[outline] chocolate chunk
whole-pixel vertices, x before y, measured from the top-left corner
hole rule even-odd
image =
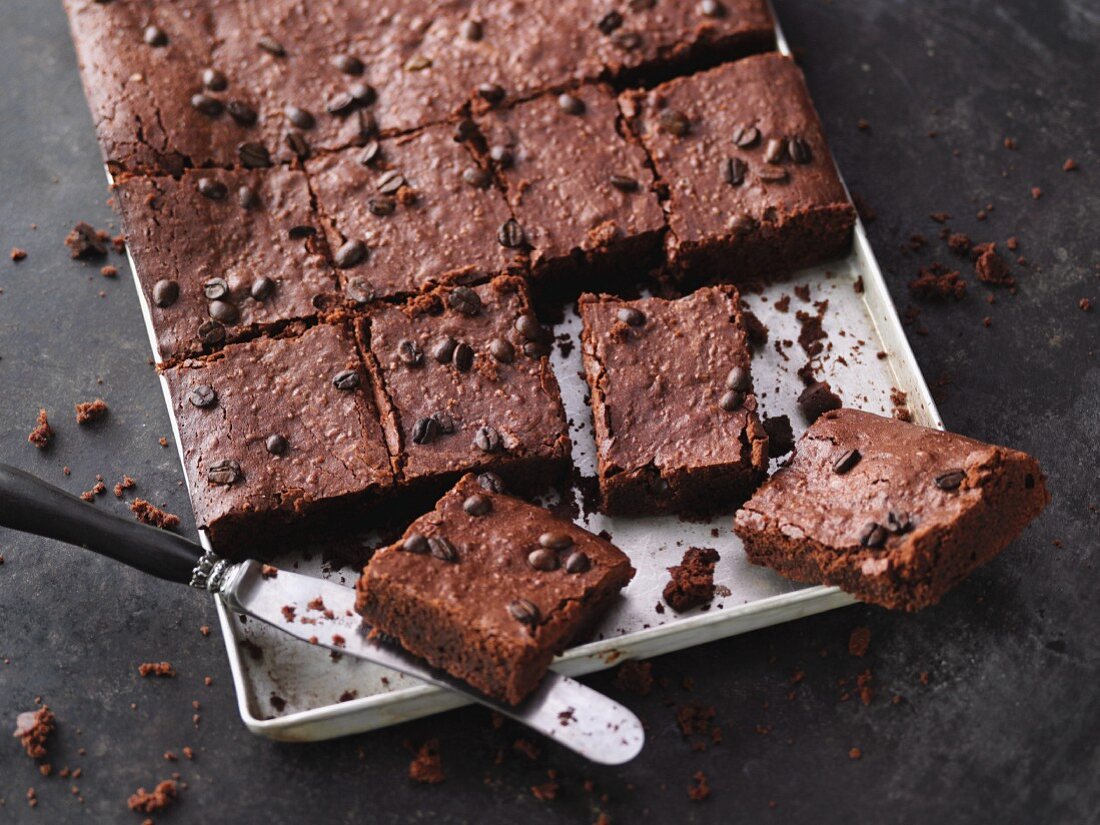
[[[644,313],[637,309],[632,307],[623,307],[617,311],[616,316],[619,321],[630,326],[642,326],[645,322],[645,317]]]
[[[355,369],[347,369],[339,372],[332,378],[332,384],[338,389],[342,391],[352,391],[359,387],[361,382],[359,374]]]
[[[468,497],[463,501],[463,509],[468,515],[477,517],[488,514],[492,509],[492,503],[488,496],[476,494]]]
[[[161,279],[155,283],[153,290],[153,296],[154,304],[160,308],[167,308],[174,304],[178,299],[180,293],[178,281],[166,279]]]
[[[566,559],[564,567],[567,573],[573,574],[577,574],[585,572],[590,568],[590,558],[583,552],[578,550],[569,554]]]
[[[453,355],[453,364],[456,370],[460,372],[466,372],[470,370],[474,361],[474,352],[468,343],[463,342],[458,344],[454,350]]]
[[[341,245],[337,250],[333,259],[337,267],[343,269],[351,268],[364,260],[367,256],[367,247],[361,240],[355,239],[350,239]]]
[[[412,430],[411,436],[413,443],[423,445],[428,444],[435,440],[439,432],[439,424],[436,418],[428,416],[417,419]]]
[[[543,572],[549,572],[558,568],[559,564],[558,556],[556,552],[543,548],[539,548],[529,553],[527,558],[530,566],[534,569]]]
[[[274,455],[283,455],[290,445],[287,440],[282,434],[270,434],[265,441],[265,446],[268,452]]]
[[[479,295],[471,288],[467,286],[459,286],[451,290],[447,297],[448,304],[451,308],[465,315],[470,316],[477,315],[481,308],[481,300]]]
[[[429,553],[429,547],[427,539],[421,533],[413,533],[405,538],[401,546],[403,551],[415,554],[423,555]]]
[[[476,448],[487,453],[495,453],[500,451],[503,447],[503,443],[499,432],[494,428],[490,426],[482,426],[476,431],[473,444]]]
[[[523,624],[532,625],[536,624],[539,620],[539,611],[536,605],[529,600],[521,598],[513,600],[508,604],[508,611],[513,618]]]
[[[835,474],[840,475],[846,474],[850,470],[858,464],[862,457],[859,449],[849,449],[842,453],[833,463],[833,470]]]
[[[934,482],[939,489],[946,491],[952,491],[957,489],[966,478],[966,472],[963,470],[951,470],[935,477]]]
[[[525,244],[525,234],[523,229],[515,219],[509,219],[501,225],[498,231],[497,237],[500,244],[506,248],[514,249],[519,248]]]
[[[197,408],[206,408],[212,406],[217,400],[217,392],[210,386],[203,383],[192,388],[188,394],[188,401]]]
[[[397,349],[397,357],[406,367],[419,367],[423,362],[423,352],[420,346],[415,341],[408,339],[403,339],[398,342]]]
[[[459,556],[455,547],[445,538],[441,536],[432,536],[427,539],[430,553],[433,557],[446,562],[455,563],[459,562]]]
[[[226,486],[231,485],[241,478],[241,468],[237,461],[230,459],[223,459],[213,462],[207,469],[207,478],[209,483]]]

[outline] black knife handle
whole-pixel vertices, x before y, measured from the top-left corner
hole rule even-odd
[[[204,549],[200,545],[181,536],[108,513],[22,470],[0,463],[0,526],[57,540],[91,550],[144,572],[174,582],[187,584]]]

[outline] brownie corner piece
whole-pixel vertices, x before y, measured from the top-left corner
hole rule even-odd
[[[705,514],[732,508],[750,495],[767,471],[768,439],[757,414],[757,399],[752,385],[750,347],[736,288],[728,286],[705,287],[681,299],[646,298],[630,301],[607,295],[584,295],[580,300],[582,354],[593,414],[602,505],[605,512],[622,515],[670,512]]]
[[[436,495],[467,471],[493,471],[505,478],[511,488],[529,494],[540,492],[564,475],[570,462],[570,440],[559,388],[548,359],[553,335],[533,315],[524,279],[503,275],[479,286],[444,286],[400,304],[377,304],[357,323],[360,345],[372,375],[388,443],[398,462],[398,482],[405,487],[419,487]]]
[[[761,54],[667,82],[652,89],[626,92],[619,96],[624,115],[649,152],[661,184],[667,189],[669,224],[666,248],[671,266],[690,282],[765,280],[845,254],[850,245],[856,215],[838,175],[801,72],[791,58],[777,54]]]
[[[298,337],[264,338],[232,345],[205,359],[189,359],[164,371],[182,444],[185,467],[198,526],[206,530],[217,551],[229,557],[264,553],[261,543],[277,536],[288,527],[322,516],[361,511],[386,494],[394,484],[391,462],[370,393],[369,378],[363,368],[351,333],[339,326],[323,324],[310,328]]]
[[[742,538],[749,561],[770,567],[795,581],[838,586],[860,599],[889,608],[914,611],[938,602],[944,594],[1004,549],[1044,508],[1050,499],[1038,461],[1024,453],[891,418],[846,408],[823,413],[798,441],[793,458],[767,481],[735,516],[734,530]]]
[[[375,630],[393,636],[409,651],[495,698],[516,705],[538,685],[555,655],[596,620],[635,573],[627,556],[613,545],[542,508],[485,488],[473,474],[467,474],[437,502],[434,510],[412,523],[400,541],[376,553],[357,582],[356,609]]]

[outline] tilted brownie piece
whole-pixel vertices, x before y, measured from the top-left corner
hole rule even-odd
[[[533,317],[524,280],[506,275],[478,287],[443,287],[402,305],[377,305],[359,324],[360,343],[373,379],[390,450],[398,459],[399,480],[437,494],[468,470],[492,470],[504,476],[512,489],[537,493],[564,473],[569,463],[570,447],[565,416],[557,383],[548,360],[551,336]]]
[[[224,344],[316,314],[316,304],[323,296],[337,293],[336,277],[325,256],[324,241],[313,209],[305,176],[299,171],[277,168],[262,170],[189,169],[180,178],[120,176],[115,193],[128,249],[134,261],[142,295],[151,317],[160,356],[165,362],[210,351]]]
[[[514,223],[502,193],[487,181],[488,176],[465,146],[455,141],[452,127],[435,127],[411,135],[374,143],[363,149],[325,155],[308,162],[307,171],[321,211],[329,223],[329,241],[348,297],[356,301],[414,294],[442,283],[478,281],[526,265],[522,232]]]
[[[531,261],[535,276],[572,279],[574,296],[578,293],[582,279],[590,289],[594,272],[580,272],[586,264],[597,264],[603,277],[622,269],[637,275],[660,262],[664,215],[653,188],[653,178],[642,147],[623,138],[616,129],[620,113],[612,92],[605,86],[591,85],[565,94],[549,94],[511,108],[492,111],[477,119],[488,156],[485,164],[494,166],[503,180],[511,211],[522,226],[531,249]]]
[[[791,59],[780,55],[759,55],[666,83],[651,90],[628,92],[619,98],[625,115],[647,148],[661,182],[668,190],[669,233],[666,242],[669,260],[689,281],[766,279],[843,254],[849,246],[855,214],[837,174],[800,70]]]
[[[235,558],[263,550],[263,543],[281,535],[287,525],[307,517],[326,516],[367,506],[393,486],[391,463],[372,398],[371,387],[351,334],[339,326],[317,325],[296,338],[262,339],[230,346],[204,360],[189,360],[165,371],[181,439],[192,502],[199,528],[205,528],[218,552]]]
[[[400,541],[376,553],[357,584],[357,610],[375,630],[395,637],[406,649],[492,696],[515,705],[539,684],[553,658],[581,631],[588,628],[635,573],[627,556],[610,543],[544,509],[486,489],[469,473],[437,503],[434,511],[414,521]]]
[[[754,490],[768,467],[768,439],[757,415],[750,369],[751,354],[735,287],[707,287],[677,301],[654,298],[627,301],[607,295],[581,297],[583,362],[591,396],[602,508],[611,514],[650,514],[664,512],[714,513],[738,504]]]
[[[914,611],[935,603],[970,573],[1002,551],[1050,501],[1038,462],[1024,453],[857,410],[843,409],[823,413],[798,442],[794,457],[768,481],[736,515],[734,529],[743,540],[750,561],[770,567],[796,581],[838,586],[863,600],[896,609]]]

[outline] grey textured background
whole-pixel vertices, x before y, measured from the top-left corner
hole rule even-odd
[[[637,762],[618,769],[596,769],[549,747],[533,762],[511,750],[515,728],[492,729],[485,711],[464,710],[381,732],[318,745],[278,745],[250,736],[238,720],[221,640],[197,631],[216,617],[206,600],[79,551],[0,531],[0,735],[40,695],[60,717],[51,761],[84,769],[79,781],[41,777],[13,740],[0,736],[0,822],[141,821],[124,807],[128,794],[180,770],[189,787],[159,822],[435,821],[591,822],[602,809],[613,821],[1000,822],[1096,822],[1100,817],[1100,742],[1097,544],[1100,311],[1081,312],[1079,298],[1100,299],[1099,6],[1082,0],[1017,0],[1005,3],[777,0],[778,13],[799,55],[848,184],[878,213],[869,230],[900,309],[913,303],[905,286],[920,264],[949,259],[928,213],[949,211],[952,225],[982,241],[1018,236],[1029,267],[1017,271],[1019,294],[998,291],[993,306],[973,281],[966,301],[940,306],[924,303],[912,342],[950,429],[1032,451],[1046,467],[1055,502],[1025,536],[936,608],[911,617],[860,606],[661,658],[653,666],[663,684],[646,698],[624,697],[649,727],[649,744]],[[156,443],[169,429],[132,285],[69,260],[60,240],[79,218],[104,227],[114,222],[60,4],[43,0],[3,0],[0,34],[0,408],[0,457],[76,492],[130,472],[144,496],[184,514],[188,505],[175,452]],[[694,753],[678,732],[672,705],[689,701],[715,706],[725,743]],[[415,786],[406,779],[407,748],[439,735],[448,779],[437,787]],[[77,430],[71,405],[98,395],[111,404],[110,419],[94,431]],[[52,451],[39,454],[25,440],[39,405],[48,408],[59,435]],[[839,683],[871,667],[875,699],[840,701]],[[173,680],[141,680],[137,663],[170,658],[180,675]],[[862,624],[872,630],[871,652],[860,661],[845,652],[849,631]],[[695,770],[707,772],[714,795],[701,805],[689,802],[685,791]],[[529,791],[557,769],[563,789],[555,802],[539,802]],[[900,249],[914,231],[929,236],[930,247],[914,254]],[[196,761],[168,764],[162,753],[194,747]],[[27,248],[30,258],[16,266],[5,258],[10,246]],[[31,811],[23,796],[35,786],[40,806]],[[1067,156],[1081,164],[1077,173],[1060,170]],[[195,698],[201,702],[201,723],[191,723]],[[988,203],[995,207],[983,223],[975,214]],[[613,691],[607,674],[590,682]],[[98,506],[122,508],[110,493]]]

